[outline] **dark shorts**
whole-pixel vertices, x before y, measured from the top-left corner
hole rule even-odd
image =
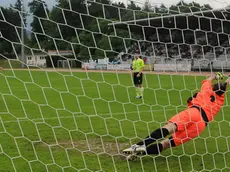
[[[142,82],[143,75],[142,72],[138,78],[137,76],[138,72],[135,72],[133,76],[134,85],[138,85],[143,83]]]

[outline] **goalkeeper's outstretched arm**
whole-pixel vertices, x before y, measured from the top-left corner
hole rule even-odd
[[[212,75],[208,77],[207,80],[212,81],[212,80],[216,79],[216,75]]]
[[[217,79],[223,79],[223,74],[220,72],[216,72],[218,73],[214,74],[207,78],[207,80],[211,81]]]

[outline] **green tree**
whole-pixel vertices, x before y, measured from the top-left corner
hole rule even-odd
[[[20,33],[18,29],[17,31],[17,27],[20,27],[21,21],[20,23],[21,19],[19,13],[19,12],[12,8],[6,8],[0,7],[0,12],[1,10],[0,17],[0,33],[3,38],[4,39],[0,39],[1,48],[0,53],[4,54],[5,53],[14,53],[13,46],[16,47],[16,52],[20,51],[19,50],[16,45],[17,44],[11,44],[14,42],[20,43]]]
[[[23,1],[21,0],[17,0],[14,5],[15,6],[11,5],[11,8],[18,10],[20,12],[17,14],[20,14],[20,23],[22,18],[23,20],[23,24],[25,28],[24,29],[24,42],[23,44],[27,45],[28,47],[31,43],[28,37],[27,33],[25,29],[27,26],[27,17],[28,15],[26,13],[24,4],[20,3]],[[21,28],[18,28],[18,32],[21,33]],[[28,53],[28,49],[25,49],[26,53]]]
[[[87,47],[95,47],[94,40],[93,42],[93,37],[91,33],[86,31],[82,31],[82,33],[81,31],[79,35],[80,43],[81,45]],[[82,56],[87,56],[88,54],[88,50],[84,48],[82,49],[81,49],[79,53],[81,57]]]
[[[175,5],[173,5],[169,7],[169,13],[172,14],[179,14],[179,7]]]
[[[21,12],[22,12],[21,15],[23,16],[20,16],[24,19],[23,20],[25,27],[27,25],[26,20],[27,16],[29,16],[25,13],[25,9],[23,5],[23,8],[22,5],[21,0],[17,0],[14,5],[14,6],[11,5],[12,8],[16,9]]]
[[[134,1],[130,1],[130,2],[127,7],[127,9],[136,10],[141,10],[141,8],[140,7],[136,5]]]
[[[146,0],[142,9],[144,11],[148,11],[146,12],[152,11],[152,7],[149,1],[150,0]]]
[[[164,4],[162,3],[159,8],[158,11],[158,12],[163,14],[168,13],[168,10]]]
[[[112,5],[118,7],[122,8],[126,8],[123,2],[114,2],[116,3],[112,3]]]
[[[119,11],[123,12],[122,13],[121,17],[123,22],[124,21],[134,20],[134,17],[133,10],[140,11],[141,9],[140,7],[136,5],[134,1],[130,1],[130,2],[127,7],[125,11],[125,9]]]
[[[204,4],[203,7],[204,10],[211,10],[213,8],[208,4]]]
[[[47,41],[48,37],[47,37],[41,34],[44,34],[44,27],[46,20],[43,19],[48,19],[49,11],[46,3],[44,2],[46,1],[38,0],[32,0],[28,5],[29,9],[30,7],[30,12],[34,15],[33,20],[31,24],[32,30],[36,35],[36,38],[34,34],[32,36],[32,42],[36,44],[37,40],[36,39],[37,36],[40,45],[42,46],[42,42]]]
[[[104,58],[105,54],[104,56],[104,51],[109,50],[110,50],[109,39],[107,36],[99,36],[102,38],[98,39],[97,46],[99,49],[96,49],[95,52],[95,57],[98,58]]]
[[[59,39],[63,38],[65,40],[69,42],[71,42],[69,43],[64,43],[60,41],[55,41],[56,45],[57,44],[58,48],[65,50],[70,48],[71,43],[75,43],[77,43],[75,37],[76,39],[76,32],[75,28],[77,29],[81,28],[82,29],[86,26],[91,26],[88,22],[82,15],[80,17],[79,13],[82,14],[87,13],[86,12],[86,8],[85,1],[83,0],[72,0],[68,1],[64,0],[58,0],[57,3],[56,7],[53,8],[50,13],[50,19],[51,21],[46,22],[46,32],[50,37]],[[53,40],[50,41],[52,47],[54,48]],[[83,19],[83,23],[82,21],[81,19]]]
[[[200,4],[193,1],[194,2],[189,3],[188,5],[193,13],[194,12],[200,11],[201,7],[202,8]]]
[[[176,6],[180,7],[179,8],[179,13],[190,13],[191,11],[191,7],[190,9],[191,5],[192,4],[189,4],[185,3],[183,0],[179,2]]]

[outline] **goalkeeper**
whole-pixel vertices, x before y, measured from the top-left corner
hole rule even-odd
[[[201,134],[201,133],[205,128],[209,122],[211,122],[220,110],[224,103],[224,97],[227,87],[230,83],[230,77],[223,83],[219,82],[220,79],[224,79],[222,73],[219,72],[215,75],[211,76],[202,82],[201,90],[192,97],[188,99],[187,104],[188,102],[188,108],[174,116],[162,127],[154,131],[147,137],[143,140],[127,149],[122,151],[127,154],[132,154],[126,158],[130,160],[134,160],[132,159],[136,157],[135,155],[142,154],[140,155],[149,154],[158,154],[162,151],[168,148],[177,146],[185,143]],[[171,137],[170,137],[156,144],[151,144],[163,138],[172,133]],[[218,81],[216,84],[212,85],[212,80],[217,79]]]

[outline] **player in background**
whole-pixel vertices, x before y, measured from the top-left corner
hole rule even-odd
[[[158,154],[164,150],[173,147],[178,146],[185,143],[194,138],[200,135],[203,130],[204,130],[208,123],[212,121],[220,110],[224,103],[224,98],[227,87],[230,85],[230,76],[226,81],[222,83],[218,80],[223,78],[223,74],[219,72],[215,75],[211,76],[202,82],[201,90],[192,97],[187,100],[188,108],[179,113],[168,120],[164,126],[155,130],[148,136],[143,140],[134,145],[127,149],[123,150],[124,153],[132,155],[127,156],[127,160],[132,160],[136,159],[138,154],[142,155],[149,154]],[[172,134],[171,137],[165,139],[160,142],[153,144],[154,142],[164,138],[170,134]],[[212,81],[217,78],[218,82],[212,85]]]
[[[144,89],[142,85],[143,75],[144,61],[141,59],[139,54],[135,54],[135,56],[131,66],[133,71],[133,81],[136,88],[136,97],[134,98],[138,99],[141,99],[143,96]]]

